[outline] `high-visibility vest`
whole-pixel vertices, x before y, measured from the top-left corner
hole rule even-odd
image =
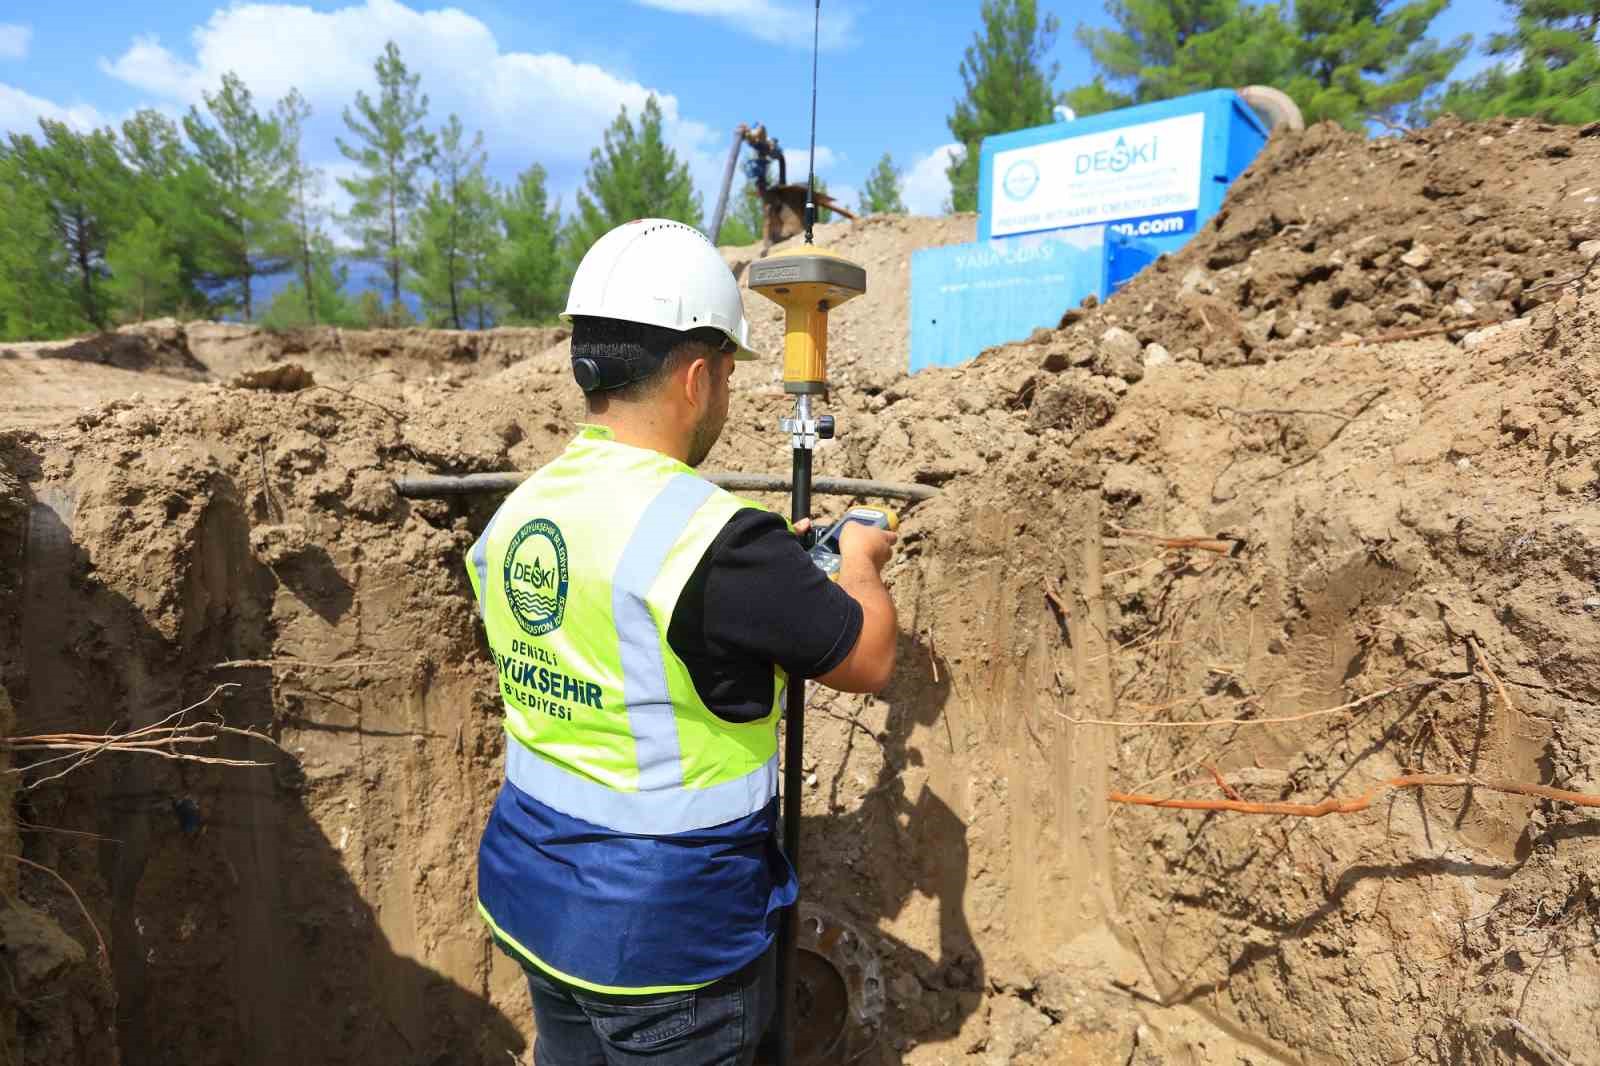
[[[696,988],[734,972],[766,950],[776,932],[779,911],[797,896],[793,872],[771,840],[776,813],[777,725],[786,677],[775,665],[770,715],[745,725],[719,719],[706,705],[666,636],[680,593],[714,539],[738,509],[760,506],[733,496],[662,453],[618,443],[603,427],[584,426],[569,447],[510,494],[469,553],[468,570],[495,663],[505,714],[506,778],[480,843],[478,905],[496,938],[510,950],[560,980],[599,992],[638,994]]]

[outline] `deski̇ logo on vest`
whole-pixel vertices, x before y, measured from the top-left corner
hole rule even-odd
[[[506,551],[503,572],[506,598],[519,625],[529,636],[542,636],[555,630],[562,624],[568,589],[568,554],[564,539],[558,527],[549,519],[539,518],[525,523],[513,537]]]

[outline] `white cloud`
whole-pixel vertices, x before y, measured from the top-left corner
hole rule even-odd
[[[943,213],[950,198],[950,188],[946,170],[952,160],[961,150],[961,144],[954,142],[941,146],[920,157],[902,176],[902,197],[910,213],[922,215],[934,215]]]
[[[86,131],[108,124],[109,120],[93,107],[86,105],[63,106],[0,82],[0,131],[38,134],[38,120],[43,117],[63,122],[75,130]]]
[[[0,59],[23,59],[27,56],[32,34],[30,26],[16,24],[0,23]]]
[[[788,178],[793,183],[804,183],[807,177],[810,154],[809,148],[785,149],[785,159]],[[830,170],[844,161],[845,157],[825,145],[818,145],[816,152],[816,171],[819,176],[826,177]]]
[[[461,114],[469,129],[482,128],[495,172],[503,177],[541,161],[550,173],[552,188],[568,205],[590,151],[622,105],[636,116],[653,89],[600,67],[554,52],[504,52],[487,24],[455,8],[421,11],[394,0],[369,0],[326,11],[279,3],[243,3],[218,10],[191,32],[189,51],[170,48],[154,36],[138,37],[120,57],[100,60],[101,70],[154,96],[181,104],[198,104],[204,91],[214,91],[224,72],[235,71],[264,106],[297,87],[316,111],[308,136],[308,154],[333,156],[332,137],[346,133],[338,118],[358,90],[376,93],[372,62],[392,39],[430,98],[429,123],[437,126],[450,112]],[[665,137],[688,163],[703,196],[720,177],[726,135],[680,115],[676,97],[656,90],[665,119]]]
[[[858,188],[851,184],[843,183],[829,187],[829,196],[837,203],[854,212],[856,211],[860,201],[860,196]]]
[[[814,9],[812,4],[774,0],[634,0],[640,5],[674,13],[719,19],[746,34],[766,42],[799,48],[810,49],[813,38]],[[846,6],[831,3],[816,28],[819,48],[829,50],[854,44],[855,13]]]

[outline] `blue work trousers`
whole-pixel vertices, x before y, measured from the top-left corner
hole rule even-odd
[[[699,990],[641,996],[602,995],[568,985],[527,966],[537,1030],[534,1066],[750,1066],[773,1014],[776,1001],[776,947],[738,972]]]

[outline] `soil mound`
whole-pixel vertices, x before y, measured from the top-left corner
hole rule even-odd
[[[64,343],[47,342],[9,345],[0,350],[0,358],[15,358],[24,352],[41,359],[60,359],[91,363],[123,370],[163,374],[187,380],[203,380],[206,368],[193,357],[188,346],[185,327],[174,319],[163,319],[126,327]]]
[[[1161,344],[1170,355],[1218,365],[1268,361],[1317,344],[1439,326],[1471,327],[1527,311],[1600,255],[1600,136],[1526,120],[1469,125],[1450,120],[1398,137],[1370,139],[1325,123],[1294,137],[1276,137],[1230,190],[1225,207],[1187,247],[1134,279],[1109,310],[1072,333],[1074,340],[1088,336],[1091,326],[1120,322],[1142,342]]]

